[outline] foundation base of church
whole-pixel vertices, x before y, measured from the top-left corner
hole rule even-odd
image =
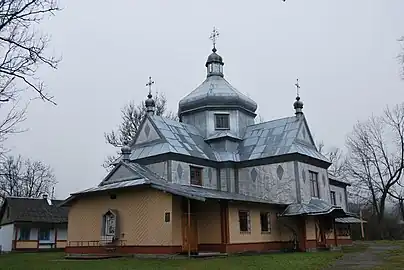
[[[97,254],[102,255],[123,254],[153,254],[158,255],[183,254],[187,254],[181,246],[131,246],[117,246],[113,247],[97,246],[69,246],[65,248],[65,253],[70,254]],[[277,242],[242,243],[224,244],[198,244],[198,253],[210,252],[232,254],[243,253],[262,253],[278,251],[293,251],[293,244],[290,242],[275,241]],[[316,241],[314,240],[306,240],[306,248],[304,251],[308,252],[317,250]],[[338,239],[338,246],[349,245],[353,244],[351,239]]]

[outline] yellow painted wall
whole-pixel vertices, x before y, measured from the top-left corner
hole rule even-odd
[[[181,205],[182,197],[177,196],[173,196],[172,199],[172,244],[175,245],[182,245],[182,214]]]
[[[165,212],[172,212],[173,202],[171,194],[165,193],[150,188],[146,189],[129,190],[121,191],[116,193],[116,199],[111,200],[108,194],[101,194],[79,199],[72,205],[69,211],[68,236],[68,241],[97,241],[101,239],[102,217],[109,209],[115,209],[118,213],[119,230],[121,234],[120,240],[126,240],[125,245],[171,245],[178,242],[176,238],[173,242],[173,217],[169,223],[164,221]]]
[[[18,240],[16,243],[16,248],[19,249],[36,249],[38,246],[38,242],[36,241],[22,241]]]
[[[293,236],[292,231],[286,228],[283,224],[287,224],[293,227],[295,227],[291,219],[283,218],[278,219],[276,216],[280,211],[273,207],[266,205],[238,204],[229,204],[230,243],[251,243],[275,241],[289,241]],[[246,210],[250,211],[251,228],[251,232],[240,232],[238,213],[239,210]],[[261,232],[261,231],[260,212],[271,212],[271,233]]]

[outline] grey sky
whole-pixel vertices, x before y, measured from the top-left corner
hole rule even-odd
[[[36,101],[29,106],[28,120],[22,125],[30,130],[7,141],[9,147],[16,153],[46,162],[54,168],[58,181],[56,196],[62,198],[75,191],[97,185],[105,174],[102,164],[106,155],[114,153],[114,149],[105,143],[104,133],[116,127],[120,121],[120,108],[130,100],[142,101],[147,95],[146,81],[150,75],[154,78],[157,90],[167,95],[170,109],[177,111],[177,102],[205,79],[205,61],[211,50],[209,35],[214,25],[219,29],[220,37],[217,43],[218,53],[223,57],[225,77],[235,87],[257,101],[260,114],[267,120],[292,115],[295,93],[294,82],[299,77],[304,111],[313,134],[330,146],[343,146],[347,135],[356,121],[365,119],[373,113],[379,114],[386,105],[403,101],[404,81],[400,80],[397,56],[400,47],[397,39],[404,34],[404,0],[382,1],[378,0],[312,1],[291,0],[251,1],[143,1],[129,0],[121,1],[69,0],[61,3],[64,10],[45,24],[44,29],[52,35],[51,49],[64,57],[57,71],[46,70],[41,75],[59,106]]]

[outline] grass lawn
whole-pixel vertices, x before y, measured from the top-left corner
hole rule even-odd
[[[400,240],[402,241],[377,241],[378,244],[393,246],[395,246],[398,248],[384,252],[381,256],[383,260],[383,264],[380,266],[375,268],[375,270],[390,269],[388,270],[403,269],[404,267],[404,241]]]
[[[313,270],[318,269],[322,269],[332,263],[338,258],[342,256],[342,252],[330,252],[301,253],[287,253],[263,255],[243,256],[231,256],[226,258],[206,259],[173,259],[159,260],[126,258],[86,261],[63,260],[64,253],[16,253],[0,255],[0,269],[31,270],[43,270],[50,269],[61,270],[76,269],[74,270],[95,269],[99,270],[108,269],[142,269],[146,270],[153,269],[199,270],[232,269],[236,270],[263,269],[308,269]]]

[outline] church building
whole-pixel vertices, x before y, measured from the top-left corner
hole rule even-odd
[[[233,87],[224,77],[224,63],[214,44],[213,49],[206,62],[206,78],[201,85],[179,101],[178,108],[179,122],[155,115],[155,104],[151,92],[152,83],[149,79],[149,94],[146,103],[147,113],[134,140],[121,148],[122,155],[99,185],[73,194],[61,204],[69,207],[67,253],[103,253],[109,251],[120,253],[164,254],[211,252],[230,253],[293,249],[303,251],[333,247],[352,243],[348,225],[358,220],[347,213],[347,183],[329,174],[327,170],[331,164],[327,158],[320,153],[316,147],[303,111],[303,103],[297,94],[290,116],[261,123],[255,123],[257,103]]]

